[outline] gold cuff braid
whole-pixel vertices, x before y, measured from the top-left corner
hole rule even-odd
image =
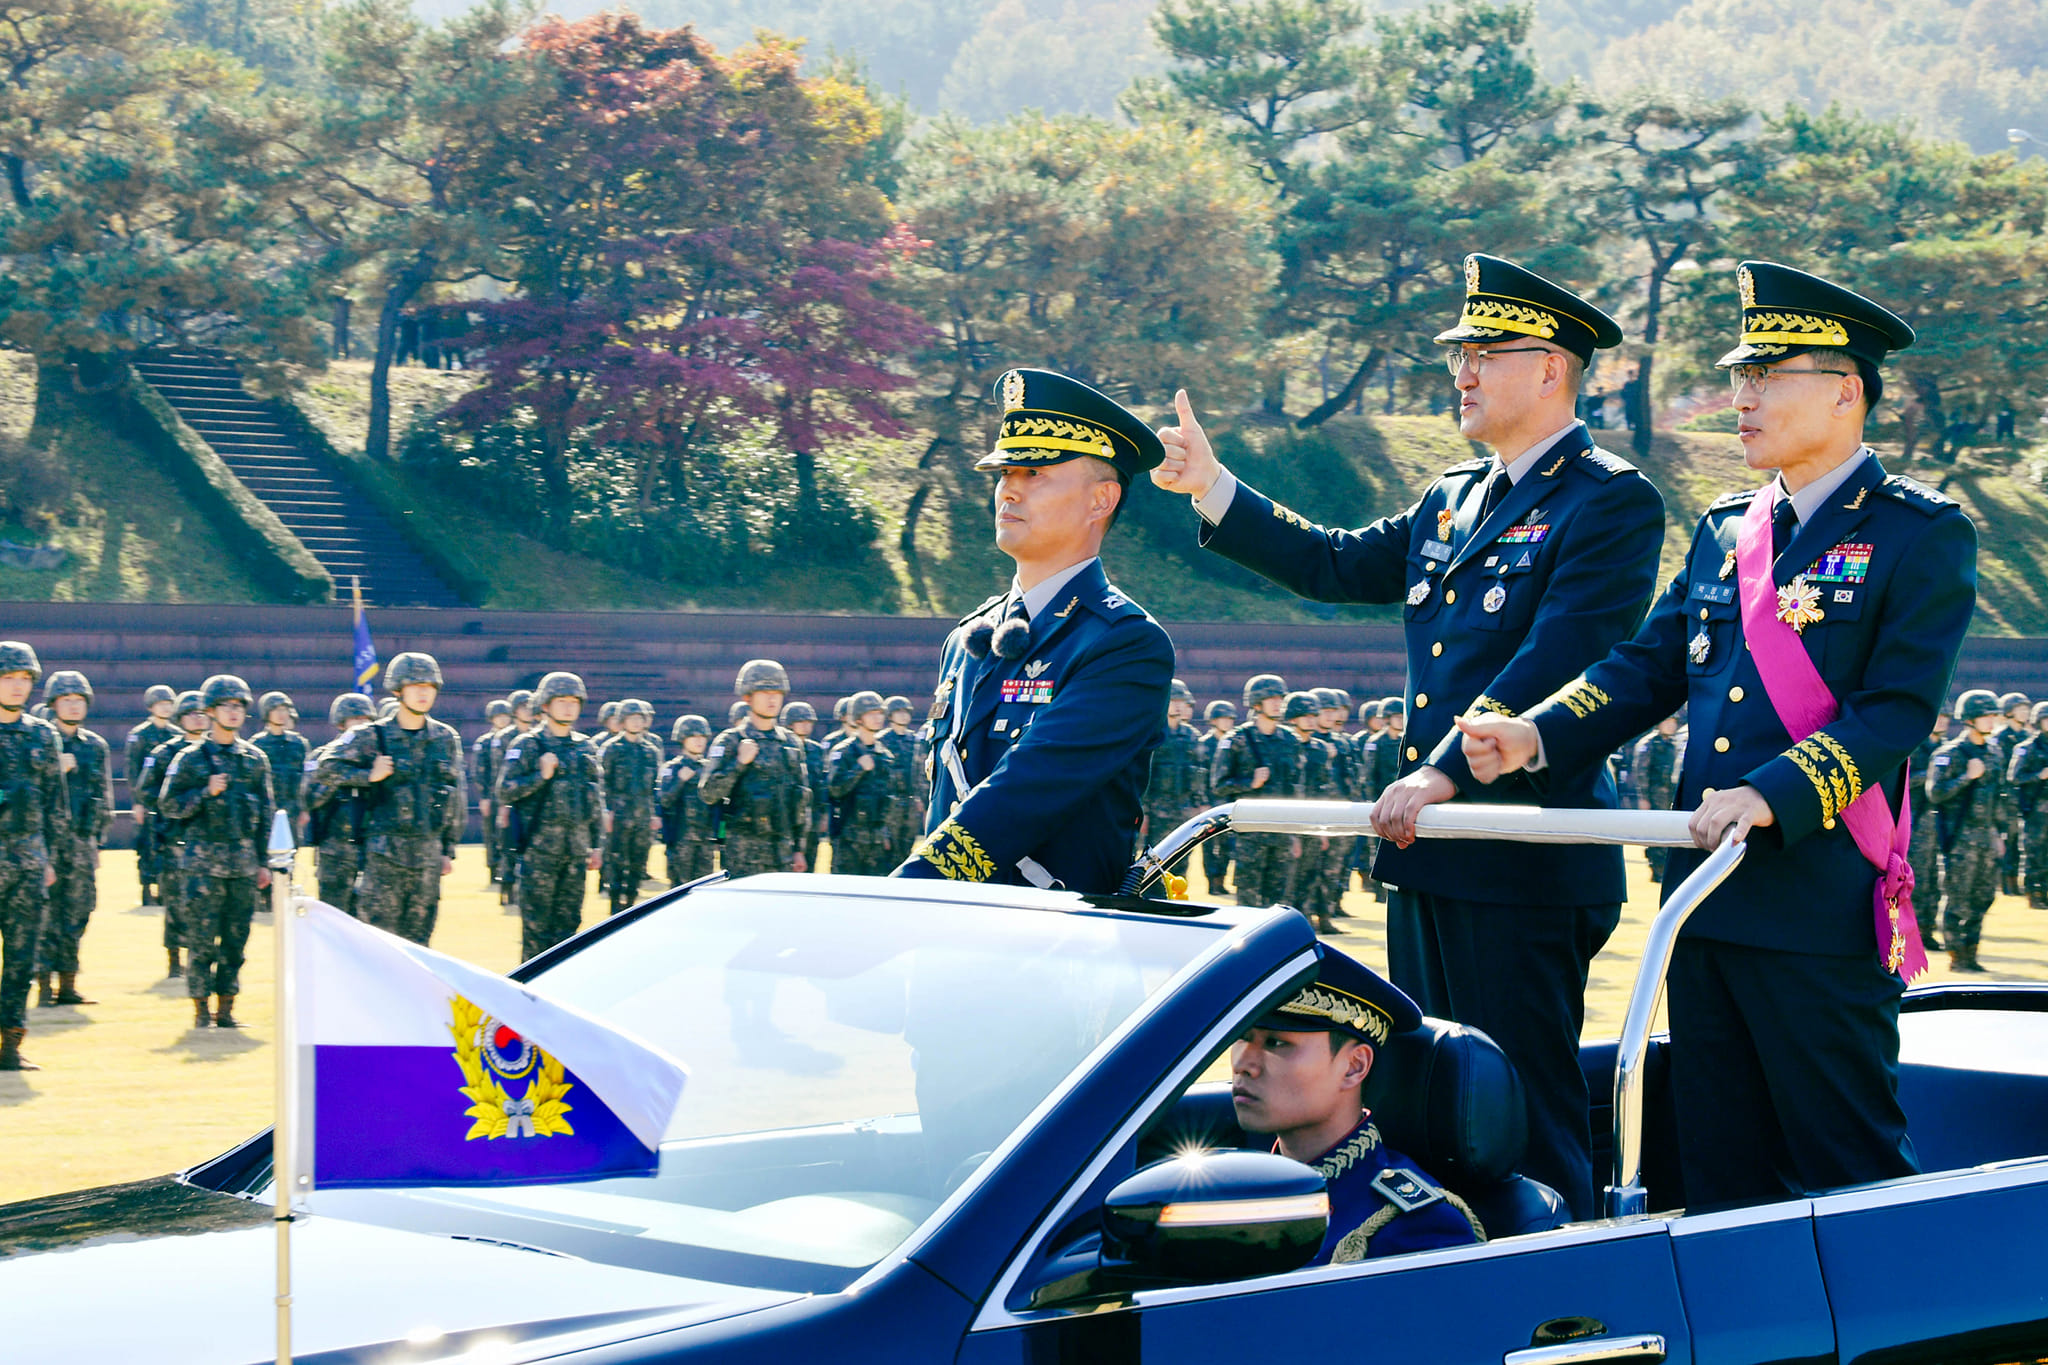
[[[1823,730],[1801,741],[1784,755],[1799,768],[1813,787],[1820,805],[1823,825],[1831,825],[1851,803],[1860,797],[1864,786],[1858,766],[1842,744]]]
[[[996,866],[973,835],[952,818],[948,818],[920,843],[912,855],[929,863],[947,879],[981,883],[993,880],[997,872]]]
[[[1577,719],[1584,719],[1611,702],[1610,696],[1582,676],[1557,695],[1555,700],[1569,710]]]

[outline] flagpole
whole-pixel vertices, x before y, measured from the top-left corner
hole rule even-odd
[[[292,941],[295,910],[292,888],[295,852],[289,813],[281,809],[275,812],[268,845],[276,957],[276,1108],[273,1131],[274,1223],[276,1234],[276,1365],[290,1365],[292,1302],[290,1239],[293,1197],[297,1189],[296,1039],[295,960]]]

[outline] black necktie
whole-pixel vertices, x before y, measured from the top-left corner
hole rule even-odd
[[[1788,497],[1779,501],[1773,515],[1773,560],[1782,554],[1796,532],[1799,520],[1796,510]]]
[[[1509,473],[1504,468],[1496,472],[1488,484],[1485,497],[1477,524],[1482,525],[1490,514],[1508,495],[1514,485]]]

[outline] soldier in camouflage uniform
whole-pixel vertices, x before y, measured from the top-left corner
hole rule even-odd
[[[705,717],[687,714],[676,721],[671,736],[679,751],[663,765],[658,790],[668,880],[672,886],[694,881],[715,871],[714,811],[699,798],[699,785],[712,732]]]
[[[1206,805],[1207,773],[1200,765],[1201,736],[1189,722],[1194,710],[1193,694],[1181,679],[1173,679],[1170,684],[1165,737],[1151,755],[1148,783],[1144,795],[1145,827],[1138,842],[1144,847],[1167,836]],[[1187,861],[1184,857],[1169,870],[1185,875]]]
[[[270,764],[276,806],[287,811],[295,844],[305,842],[304,807],[304,787],[312,746],[306,737],[292,728],[300,715],[289,695],[281,691],[270,691],[259,697],[255,713],[263,727],[249,741],[264,753]]]
[[[1364,754],[1362,781],[1366,801],[1377,801],[1382,792],[1398,778],[1405,732],[1405,701],[1399,697],[1386,697],[1378,703],[1381,728],[1367,743]],[[1379,843],[1375,835],[1369,841],[1366,864],[1368,877]],[[1385,902],[1388,886],[1375,880],[1372,884],[1375,900]]]
[[[534,697],[543,720],[539,728],[508,746],[494,799],[516,815],[518,866],[518,902],[522,923],[522,954],[528,959],[578,932],[586,891],[586,872],[599,869],[607,817],[596,743],[574,729],[587,693],[581,678],[570,672],[551,672],[542,679]]]
[[[1219,699],[1208,703],[1203,714],[1208,728],[1199,741],[1197,759],[1202,772],[1205,804],[1213,804],[1217,799],[1210,787],[1218,744],[1232,733],[1236,725],[1237,709],[1233,703]],[[1208,896],[1215,898],[1230,894],[1229,874],[1235,846],[1235,835],[1225,834],[1208,839],[1202,846],[1203,867]]]
[[[592,738],[600,751],[621,733],[621,725],[619,717],[620,701],[608,701],[600,706],[598,713],[600,729]]]
[[[478,803],[481,831],[487,866],[487,885],[499,884],[502,874],[500,864],[500,837],[491,796],[495,788],[496,766],[500,753],[494,742],[497,735],[512,724],[510,702],[503,699],[494,699],[485,706],[486,731],[473,742],[471,752],[471,785],[479,795]]]
[[[1672,808],[1677,786],[1677,746],[1678,718],[1672,715],[1635,743],[1631,756],[1630,765],[1637,809],[1668,810]],[[1661,883],[1669,850],[1651,847],[1647,852],[1651,881]]]
[[[239,736],[255,696],[239,677],[217,674],[204,682],[199,696],[209,719],[208,735],[178,751],[165,776],[160,808],[170,819],[184,822],[184,851],[181,866],[184,882],[188,992],[194,1003],[194,1027],[239,1028],[232,1014],[257,892],[269,884],[270,872],[265,863],[274,806],[268,761],[256,747]],[[215,997],[218,1009],[208,1013],[208,993]]]
[[[55,727],[25,711],[42,668],[31,646],[17,641],[0,642],[0,1071],[39,1069],[20,1053],[26,1030],[26,1005],[50,888],[57,877],[50,851],[52,842],[67,833],[68,813],[60,737]]]
[[[1250,720],[1217,742],[1210,785],[1216,801],[1234,801],[1242,797],[1284,798],[1296,795],[1293,785],[1301,768],[1293,730],[1280,724],[1288,691],[1278,675],[1262,674],[1249,679],[1244,690],[1244,706]],[[1246,833],[1236,836],[1235,888],[1240,905],[1273,905],[1285,903],[1290,893],[1292,859],[1299,855],[1299,841],[1282,834]]]
[[[907,696],[893,695],[884,699],[889,723],[881,737],[902,764],[905,772],[915,775],[923,772],[923,756],[918,735],[912,726],[913,710]],[[909,857],[924,828],[929,784],[912,777],[910,794],[911,810],[902,827],[894,863],[899,864]]]
[[[1913,900],[1922,946],[1931,953],[1940,949],[1938,930],[1942,889],[1940,873],[1938,817],[1925,795],[1924,785],[1935,751],[1946,741],[1950,720],[1948,711],[1938,711],[1930,735],[1916,747],[1907,766],[1912,780],[1923,785],[1915,790],[1911,811],[1911,839],[1909,858],[1914,877]]]
[[[1351,716],[1351,700],[1348,693],[1334,688],[1312,688],[1319,709],[1317,733],[1332,749],[1333,798],[1348,801],[1359,800],[1360,760],[1355,736],[1347,733],[1344,728]],[[1342,898],[1348,884],[1357,840],[1353,837],[1331,836],[1324,873],[1325,881],[1324,901],[1332,918],[1350,917],[1342,906]]]
[[[881,737],[887,722],[883,697],[871,690],[854,694],[849,711],[855,736],[840,741],[827,756],[825,790],[837,816],[833,846],[833,872],[849,875],[885,876],[895,869],[894,852],[901,842],[900,825],[908,819],[911,780],[896,753]]]
[[[156,747],[182,733],[171,719],[177,695],[170,687],[157,683],[145,691],[146,720],[129,730],[124,747],[124,770],[136,832],[137,865],[143,905],[160,905],[159,875],[162,854],[158,846],[158,832],[138,796],[143,762]]]
[[[1926,781],[1926,791],[1938,814],[1942,869],[1942,936],[1955,971],[1982,972],[1976,955],[1983,919],[1998,891],[2005,820],[2002,772],[1994,765],[1995,751],[1989,742],[1999,719],[1996,697],[1987,690],[1966,690],[1956,702],[1956,719],[1962,723],[1961,732],[1934,753]]]
[[[2022,880],[2030,908],[2048,908],[2048,701],[2031,706],[2028,721],[2028,734],[2014,746],[2006,774],[2008,790],[2021,815],[2022,860],[2021,867]]]
[[[2003,723],[1990,742],[1996,755],[2001,785],[2010,765],[2012,754],[2031,732],[2029,717],[2031,702],[2026,693],[2015,691],[1999,696],[1998,701]],[[2017,895],[2021,893],[2021,861],[2025,837],[2023,816],[2008,790],[2008,798],[2004,811],[2004,851],[2001,857],[2001,884],[2004,894]]]
[[[780,723],[799,738],[805,749],[807,782],[813,795],[803,849],[806,866],[814,872],[818,869],[817,857],[820,840],[828,831],[830,803],[821,797],[826,787],[826,762],[828,746],[812,737],[817,723],[816,711],[810,704],[798,701],[785,704]]]
[[[1338,796],[1336,753],[1333,745],[1321,735],[1319,699],[1310,691],[1295,691],[1285,698],[1282,718],[1294,733],[1296,768],[1292,795],[1305,799],[1332,800]],[[1337,932],[1330,911],[1330,863],[1335,851],[1327,836],[1301,836],[1299,854],[1293,861],[1288,900],[1323,933]]]
[[[319,765],[346,742],[349,733],[376,721],[376,703],[366,694],[347,693],[337,696],[330,705],[329,722],[338,732],[335,738],[312,755],[305,796],[308,812],[308,838],[316,849],[318,899],[353,916],[361,917],[356,888],[364,863],[365,823],[365,798],[361,787],[339,785],[322,777]]]
[[[497,781],[502,775],[505,757],[511,746],[523,736],[534,732],[539,724],[532,690],[516,689],[506,697],[512,709],[512,723],[492,738],[492,822],[496,828],[499,847],[499,881],[501,906],[514,907],[517,899],[519,831],[513,828],[514,814],[496,796]]]
[[[722,809],[723,868],[733,876],[806,869],[802,847],[811,796],[803,753],[798,737],[777,723],[789,684],[786,672],[775,660],[750,660],[739,669],[734,686],[745,709],[743,721],[717,735],[707,752],[707,765],[700,779],[700,800]]]
[[[612,914],[632,906],[638,899],[654,837],[660,773],[663,764],[660,746],[646,732],[654,717],[654,707],[643,699],[625,699],[618,704],[619,733],[599,752],[610,827],[606,842],[607,884]]]
[[[429,943],[437,918],[441,878],[452,871],[454,856],[468,817],[462,741],[456,729],[430,716],[443,684],[438,661],[423,652],[406,652],[394,657],[384,673],[385,685],[400,702],[393,716],[356,729],[325,750],[315,773],[324,785],[357,791],[362,797],[365,861],[359,898],[359,917],[379,928],[422,945]]]
[[[49,840],[56,879],[49,891],[48,910],[39,945],[39,1006],[64,1006],[96,1003],[78,992],[79,945],[96,902],[96,877],[101,841],[112,814],[111,757],[107,740],[83,725],[95,694],[85,674],[62,670],[45,679],[44,701],[51,709],[63,746],[60,764],[65,776],[68,818],[65,829]]]
[[[167,979],[183,978],[186,970],[180,962],[186,939],[184,855],[184,824],[166,816],[160,808],[164,782],[174,757],[187,746],[204,740],[209,721],[198,690],[177,694],[172,713],[179,733],[155,747],[143,760],[140,786],[135,793],[136,808],[152,827],[159,858],[159,891],[164,913],[163,943],[167,953]]]
[[[749,714],[749,708],[745,700],[741,699],[730,704],[727,719],[729,728],[742,724]]]

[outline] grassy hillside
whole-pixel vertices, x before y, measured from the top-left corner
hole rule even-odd
[[[246,573],[210,523],[183,496],[147,454],[109,430],[88,421],[51,433],[73,486],[56,511],[54,525],[25,526],[12,516],[0,517],[0,539],[19,545],[55,545],[67,552],[62,567],[39,571],[0,563],[0,599],[20,601],[119,601],[261,603],[281,600]],[[33,417],[35,382],[33,363],[27,357],[0,352],[0,433],[27,437]]]

